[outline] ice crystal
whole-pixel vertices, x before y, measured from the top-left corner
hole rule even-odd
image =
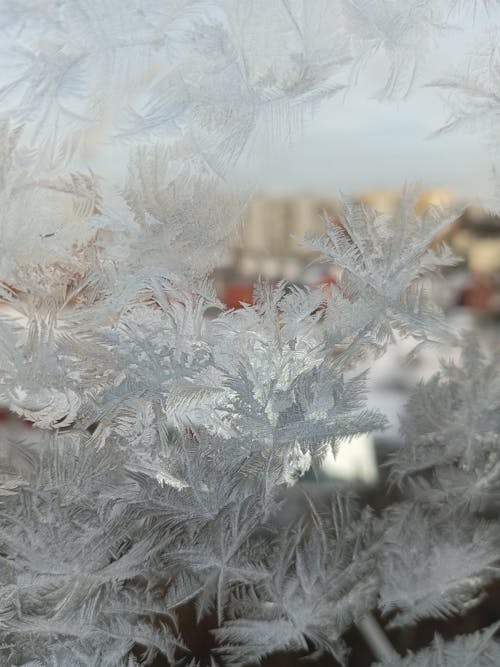
[[[310,470],[317,475],[326,456],[346,448],[354,437],[382,430],[388,421],[366,403],[366,378],[371,362],[400,336],[413,335],[420,343],[461,342],[431,298],[432,274],[454,261],[434,240],[457,213],[436,208],[415,214],[416,192],[405,191],[394,216],[385,216],[345,197],[339,221],[326,219],[324,235],[304,242],[340,272],[328,295],[322,287],[256,284],[253,305],[231,311],[220,302],[208,276],[232,228],[241,220],[252,186],[236,193],[231,175],[240,159],[290,135],[323,98],[344,89],[365,55],[383,48],[392,57],[387,96],[409,93],[416,64],[415,46],[435,32],[441,5],[430,3],[231,0],[113,1],[1,2],[2,68],[0,143],[0,403],[25,425],[2,431],[0,458],[0,663],[27,667],[148,665],[159,656],[173,665],[248,665],[278,651],[327,653],[345,662],[347,630],[376,608],[394,625],[455,614],[477,602],[486,584],[498,576],[498,368],[469,339],[461,364],[450,365],[412,394],[402,426],[404,445],[393,458],[391,476],[407,497],[378,516],[342,488],[329,488],[319,499],[302,478]],[[491,663],[498,650],[491,634],[424,649],[414,664]],[[102,178],[98,165],[108,147],[110,159],[128,163],[128,179]]]

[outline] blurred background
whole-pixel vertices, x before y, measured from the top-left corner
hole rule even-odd
[[[494,187],[493,169],[499,146],[489,146],[480,135],[462,133],[442,134],[429,141],[428,136],[447,123],[447,111],[435,89],[417,86],[408,97],[389,104],[375,98],[387,78],[388,62],[381,51],[370,59],[353,88],[324,102],[292,142],[270,147],[264,159],[235,167],[234,186],[246,188],[249,182],[256,185],[243,227],[230,239],[228,252],[212,275],[220,298],[231,309],[252,303],[254,286],[260,278],[274,285],[283,279],[297,285],[324,286],[335,284],[339,270],[335,265],[315,264],[315,254],[305,250],[295,238],[322,233],[325,217],[337,224],[339,219],[339,191],[384,213],[392,212],[404,182],[420,182],[422,191],[417,207],[420,213],[430,206],[451,206],[463,211],[438,240],[448,243],[462,261],[435,284],[435,297],[446,312],[452,326],[473,329],[488,346],[500,340],[500,217],[478,204],[491,198]],[[389,419],[390,429],[353,440],[325,462],[322,480],[304,480],[320,492],[323,484],[342,483],[353,487],[377,510],[395,499],[385,484],[384,464],[392,450],[400,446],[399,416],[404,413],[406,400],[417,382],[438,372],[440,358],[454,356],[455,350],[423,350],[410,366],[405,359],[415,341],[400,340],[370,368],[369,381],[369,406],[380,409]],[[436,630],[446,637],[487,625],[498,617],[500,591],[489,591],[483,603],[461,617],[441,622],[428,622],[390,634],[392,643],[399,649],[414,648],[427,644]],[[493,17],[484,15],[473,23],[470,18],[440,36],[439,44],[434,45],[432,61],[422,63],[421,78],[429,83],[462,61]],[[127,146],[120,150],[89,150],[87,158],[97,173],[122,182],[127,167]],[[353,628],[348,639],[353,653],[349,665],[364,666],[372,661],[365,643]],[[271,658],[264,664],[285,665],[300,664],[288,654]],[[0,418],[11,427],[15,417],[0,409]],[[264,146],[259,146],[254,153],[261,157]],[[203,231],[203,219],[197,223]]]
[[[311,234],[321,234],[324,230],[325,219],[340,225],[338,199],[305,193],[281,196],[261,193],[255,196],[249,208],[247,219],[240,233],[233,237],[226,261],[214,271],[214,279],[220,299],[230,308],[238,308],[253,302],[253,290],[258,279],[274,284],[284,280],[296,285],[327,286],[335,283],[339,270],[337,266],[315,262],[315,254],[303,248],[298,239]],[[445,311],[452,327],[474,329],[487,346],[500,339],[500,218],[476,205],[465,206],[448,188],[422,190],[416,212],[422,212],[430,206],[456,207],[463,211],[436,241],[448,244],[461,261],[433,285],[435,299]],[[353,484],[370,485],[379,483],[379,464],[399,442],[398,423],[410,391],[419,380],[428,378],[439,370],[440,359],[452,357],[458,353],[452,349],[424,349],[410,366],[405,358],[416,342],[412,338],[398,341],[384,356],[372,365],[369,376],[369,403],[386,414],[391,425],[388,430],[358,439],[342,449],[334,461],[332,456],[325,466],[325,475],[341,478]],[[384,213],[392,213],[400,193],[396,190],[373,190],[358,194],[356,199]]]
[[[298,285],[332,285],[338,275],[338,267],[314,263],[315,254],[307,251],[294,239],[323,232],[325,217],[338,224],[340,196],[365,203],[382,212],[391,214],[405,184],[417,183],[421,190],[418,213],[430,206],[451,207],[461,213],[437,241],[447,243],[461,261],[434,284],[434,295],[455,329],[473,329],[487,347],[500,342],[500,217],[491,211],[499,211],[496,166],[499,154],[498,133],[487,137],[485,128],[462,125],[454,132],[438,132],[451,120],[445,94],[431,84],[448,77],[463,77],[469,57],[485,49],[488,37],[500,20],[500,6],[454,18],[452,28],[442,31],[432,46],[432,58],[419,52],[419,77],[411,93],[397,100],[383,101],[377,94],[385,83],[391,63],[386,52],[373,52],[353,85],[344,93],[323,102],[293,140],[269,147],[265,158],[238,166],[234,178],[242,184],[257,184],[242,231],[231,240],[228,255],[213,274],[220,298],[228,307],[237,308],[243,303],[252,303],[253,286],[259,278],[274,283],[285,280]],[[424,349],[410,367],[405,358],[416,342],[411,339],[398,341],[372,366],[369,377],[369,402],[388,416],[390,429],[354,441],[325,464],[325,479],[335,479],[385,495],[383,464],[390,452],[400,444],[399,420],[410,392],[419,380],[428,378],[439,370],[440,359],[456,358],[456,349]],[[259,156],[267,148],[261,145],[254,153]]]
[[[246,222],[241,231],[232,238],[226,260],[213,273],[220,299],[231,309],[253,303],[253,287],[259,279],[275,284],[282,280],[298,285],[325,285],[325,295],[339,274],[339,267],[315,262],[315,254],[303,248],[297,239],[324,232],[325,219],[339,225],[339,199],[305,192],[294,194],[261,193],[254,197],[249,208]],[[342,446],[336,456],[327,456],[320,479],[308,475],[302,480],[310,495],[318,499],[326,497],[332,484],[354,489],[362,501],[378,511],[400,498],[398,490],[388,487],[386,465],[392,451],[402,444],[399,429],[399,421],[412,388],[420,381],[438,372],[441,359],[458,359],[458,350],[451,348],[424,348],[409,365],[407,355],[418,341],[410,338],[399,340],[387,350],[386,354],[372,364],[368,378],[368,401],[371,407],[380,409],[388,418],[390,427],[385,431],[355,438]],[[500,342],[500,218],[478,205],[468,204],[447,187],[422,189],[416,212],[422,213],[430,206],[454,207],[462,212],[437,240],[450,246],[460,261],[433,284],[435,299],[444,310],[451,326],[474,331],[486,347],[495,346]],[[388,631],[390,641],[398,651],[417,650],[430,642],[436,632],[447,638],[470,632],[497,621],[500,602],[500,586],[494,585],[483,591],[480,604],[451,619],[425,621],[413,626]],[[367,204],[381,212],[390,214],[402,192],[395,189],[374,189],[358,193],[353,199]],[[373,663],[373,657],[358,629],[353,627],[346,638],[350,648],[349,667],[366,667]],[[300,655],[283,654],[271,657],[263,663],[272,667],[300,665]],[[290,511],[301,512],[302,497],[291,490]],[[315,664],[334,667],[338,664],[331,658],[325,657]]]

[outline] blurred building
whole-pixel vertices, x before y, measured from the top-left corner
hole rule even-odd
[[[324,273],[326,277],[330,269],[326,266],[315,269],[317,275],[313,276],[313,268],[308,276],[306,270],[317,255],[301,245],[300,240],[310,235],[320,235],[324,230],[325,222],[339,220],[339,204],[335,200],[304,194],[299,196],[279,197],[263,194],[254,198],[249,207],[245,225],[231,244],[229,262],[218,270],[215,276],[221,298],[229,307],[238,307],[241,302],[251,303],[254,283],[260,279],[273,282],[285,279],[297,283],[321,281]]]
[[[492,214],[479,207],[469,206],[450,228],[445,236],[446,241],[458,256],[463,258],[464,262],[450,278],[456,281],[458,293],[458,304],[486,314],[496,316],[500,315],[500,217]]]
[[[250,206],[246,223],[238,243],[233,244],[233,259],[235,268],[241,275],[250,276],[261,275],[269,279],[280,278],[295,280],[303,268],[315,255],[303,247],[299,240],[311,234],[320,235],[324,230],[325,220],[337,220],[339,215],[339,206],[335,200],[324,199],[310,195],[304,195],[293,197],[275,197],[262,195],[255,198]]]
[[[340,224],[340,204],[337,200],[308,194],[280,197],[262,194],[254,198],[249,208],[246,222],[238,237],[233,240],[228,263],[216,272],[216,280],[222,298],[229,307],[238,307],[241,302],[251,303],[254,283],[259,279],[275,282],[285,280],[301,284],[316,284],[334,282],[337,271],[335,266],[313,263],[317,254],[302,246],[300,240],[310,235],[316,236],[323,233],[325,224]],[[497,296],[500,271],[500,227],[496,218],[479,209],[468,208],[447,231],[439,236],[439,241],[445,240],[465,261],[449,285],[452,295],[445,300],[452,305],[456,303],[487,312],[500,312],[500,303]],[[397,189],[363,192],[357,199],[381,212],[391,214],[401,194]],[[430,205],[446,207],[455,203],[454,195],[443,187],[423,191],[416,205],[416,213],[423,213]]]
[[[363,192],[358,198],[359,201],[366,204],[383,213],[392,213],[395,209],[398,201],[401,196],[401,190],[375,190]],[[416,207],[416,213],[421,214],[431,206],[447,207],[455,204],[455,196],[451,191],[445,188],[434,188],[423,191],[420,195]]]

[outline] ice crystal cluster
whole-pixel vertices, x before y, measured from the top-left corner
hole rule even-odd
[[[232,187],[233,165],[291,134],[325,96],[349,89],[369,55],[383,48],[390,64],[385,97],[407,95],[416,76],[417,51],[458,7],[459,2],[354,0],[3,0],[1,4],[0,249],[0,400],[31,428],[2,430],[0,450],[0,663],[4,667],[131,667],[135,665],[252,665],[279,651],[346,661],[345,633],[354,623],[362,627],[371,610],[395,627],[456,614],[476,603],[488,583],[500,576],[500,363],[469,338],[452,333],[429,293],[429,276],[455,260],[432,242],[457,213],[434,209],[415,215],[416,192],[407,190],[393,219],[346,200],[339,223],[326,219],[324,235],[303,241],[342,273],[328,300],[322,288],[257,285],[254,305],[230,311],[220,303],[208,277],[230,232],[242,218],[249,193]],[[391,480],[404,490],[404,499],[380,513],[362,507],[351,493],[333,486],[318,502],[299,481],[307,470],[318,471],[327,453],[348,447],[352,437],[384,428],[385,417],[365,405],[365,377],[370,364],[399,334],[413,336],[423,345],[444,342],[463,346],[463,357],[414,391],[401,427],[405,444],[392,459]],[[377,655],[390,666],[500,665],[500,646],[493,627],[477,634],[434,643],[415,655]],[[126,156],[129,174],[118,186],[109,166]],[[300,512],[291,508],[291,488],[302,498]]]

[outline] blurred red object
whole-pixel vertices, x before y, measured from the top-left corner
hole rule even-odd
[[[228,308],[241,308],[243,304],[253,305],[253,292],[254,288],[253,283],[239,282],[237,283],[230,283],[225,286],[223,300]]]
[[[313,282],[313,286],[323,285],[325,293],[328,295],[331,294],[332,289],[331,288],[332,286],[337,284],[336,278],[332,276],[327,274],[314,283]]]
[[[332,276],[328,274],[325,274],[311,284],[313,287],[317,287],[322,286],[324,295],[324,298],[320,307],[320,309],[325,309],[329,300],[332,296],[334,288],[337,284],[337,280]]]
[[[472,275],[470,280],[466,286],[462,289],[460,300],[461,305],[484,312],[494,312],[494,304],[495,282],[491,274],[481,274],[477,273]]]

